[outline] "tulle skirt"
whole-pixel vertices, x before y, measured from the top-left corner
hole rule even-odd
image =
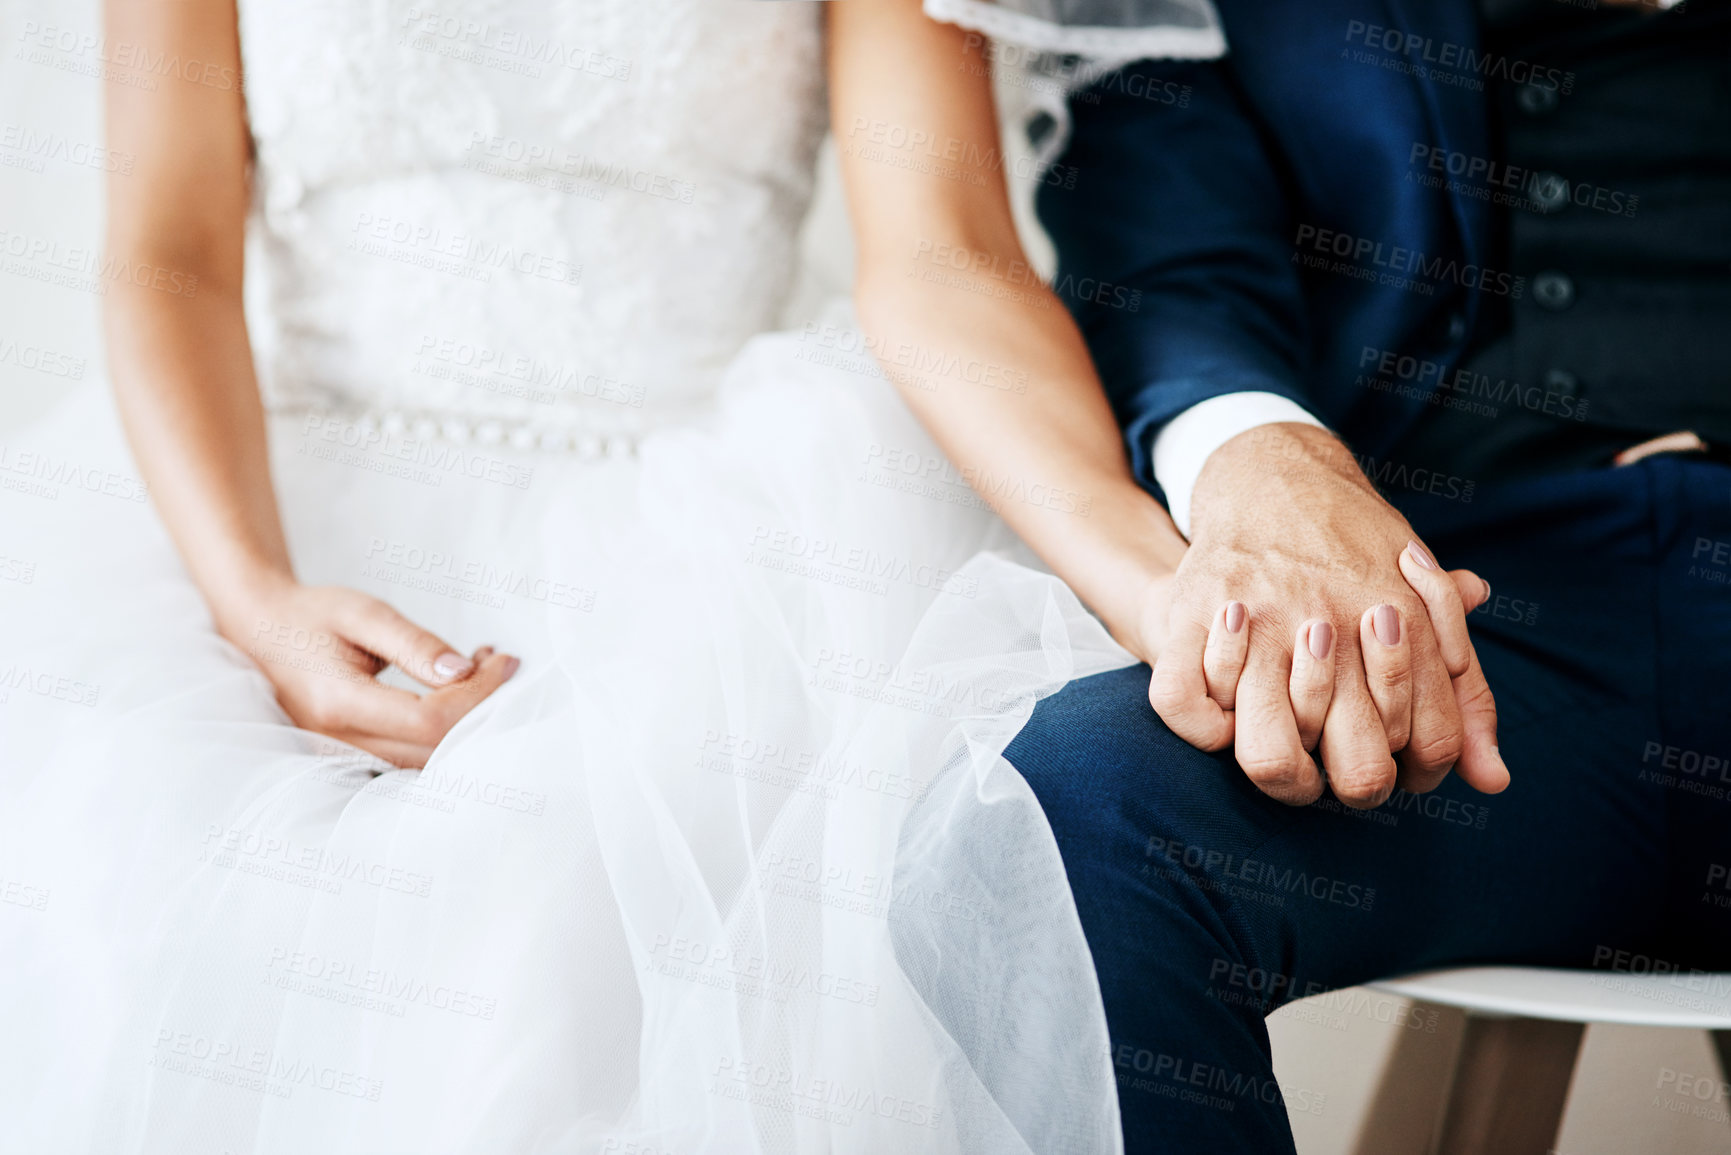
[[[765,335],[742,351],[706,417],[647,436],[634,456],[598,461],[474,444],[430,452],[364,436],[340,413],[272,416],[273,471],[299,577],[369,591],[466,652],[487,643],[524,658],[519,674],[451,731],[422,772],[399,770],[287,722],[258,663],[332,669],[320,643],[262,620],[241,646],[220,638],[151,508],[104,391],[92,390],[0,448],[0,1149],[34,1153],[733,1152],[1113,1151],[1120,1147],[1104,1015],[1060,857],[1034,796],[1001,754],[1039,699],[1072,679],[1130,661],[1060,582],[1035,567],[875,373],[812,364],[795,335]]]

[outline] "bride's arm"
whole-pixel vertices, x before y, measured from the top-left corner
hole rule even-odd
[[[831,113],[857,241],[856,306],[888,374],[946,452],[983,496],[1100,617],[1123,645],[1150,661],[1164,622],[1162,590],[1187,546],[1162,506],[1132,480],[1120,433],[1080,334],[1063,304],[1031,272],[1012,221],[987,60],[967,32],[926,18],[917,0],[856,0],[831,5]]]
[[[104,304],[112,384],[136,456],[150,483],[160,513],[195,580],[221,614],[216,595],[290,572],[266,460],[262,414],[240,302],[243,234],[248,197],[248,143],[243,100],[237,88],[221,89],[171,79],[154,92],[109,85],[106,112],[109,143],[136,153],[135,172],[108,182],[108,255],[131,266],[172,269],[192,290],[176,296],[117,277]],[[232,3],[173,3],[114,0],[107,7],[109,40],[174,45],[197,59],[218,60],[233,69],[237,54]]]
[[[296,723],[348,740],[403,764],[418,764],[461,714],[498,684],[511,660],[499,654],[476,670],[467,659],[435,665],[451,648],[372,598],[348,589],[303,587],[294,580],[268,467],[264,419],[242,307],[244,229],[249,196],[249,135],[239,85],[204,85],[173,76],[151,91],[110,84],[105,101],[109,144],[137,157],[132,174],[111,176],[108,189],[108,255],[134,272],[114,280],[104,306],[110,376],[127,434],[161,517],[223,634],[254,656]],[[109,0],[105,10],[107,39],[159,48],[212,66],[205,76],[240,76],[235,0]],[[388,661],[442,690],[423,698],[379,685],[372,677]]]

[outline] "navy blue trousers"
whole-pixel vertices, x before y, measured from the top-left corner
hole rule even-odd
[[[1286,1105],[1273,1077],[1265,1015],[1290,999],[1421,969],[1462,963],[1644,968],[1637,956],[1681,967],[1731,970],[1731,512],[1731,467],[1660,457],[1636,465],[1480,493],[1470,505],[1422,499],[1399,504],[1447,567],[1471,566],[1493,585],[1493,599],[1470,618],[1476,648],[1500,709],[1500,746],[1513,778],[1505,794],[1486,798],[1452,778],[1426,796],[1398,792],[1377,811],[1350,812],[1327,794],[1313,807],[1289,808],[1258,793],[1227,754],[1202,754],[1170,733],[1148,705],[1146,665],[1079,680],[1043,703],[1006,753],[1041,799],[1059,844],[1094,958],[1109,1023],[1128,1152],[1292,1152]]]

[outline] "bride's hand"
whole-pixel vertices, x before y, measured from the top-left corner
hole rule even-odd
[[[485,646],[468,658],[377,599],[348,588],[306,586],[285,577],[251,590],[222,608],[217,616],[220,632],[250,655],[273,684],[278,700],[296,725],[350,743],[401,767],[422,768],[438,743],[461,718],[514,674],[520,661]],[[392,664],[432,689],[421,695],[379,684],[375,675]]]

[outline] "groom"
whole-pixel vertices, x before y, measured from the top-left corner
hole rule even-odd
[[[1040,796],[1062,850],[1105,999],[1128,1150],[1292,1152],[1287,1099],[1274,1084],[1264,1015],[1291,998],[1426,968],[1472,963],[1731,970],[1731,237],[1731,124],[1722,69],[1731,47],[1731,5],[1539,0],[1327,0],[1281,5],[1216,0],[1231,54],[1220,62],[1136,64],[1073,97],[1062,161],[1081,175],[1071,190],[1045,185],[1038,208],[1060,251],[1060,283],[1108,282],[1141,291],[1136,310],[1071,299],[1128,440],[1133,467],[1191,539],[1175,595],[1242,601],[1250,621],[1329,609],[1352,632],[1369,606],[1343,605],[1329,574],[1368,557],[1396,572],[1406,519],[1447,565],[1470,567],[1494,588],[1470,616],[1470,652],[1496,700],[1468,689],[1466,742],[1435,696],[1413,699],[1411,744],[1464,754],[1458,772],[1422,794],[1335,775],[1318,802],[1316,772],[1265,735],[1291,735],[1298,706],[1246,712],[1256,651],[1236,679],[1238,756],[1212,734],[1234,691],[1218,692],[1213,642],[1175,634],[1161,655],[1152,697],[1147,666],[1082,679],[1042,704],[1007,754]],[[1329,714],[1322,752],[1386,738],[1374,712]],[[1433,785],[1406,750],[1400,785]],[[1333,692],[1375,697],[1361,670]]]

